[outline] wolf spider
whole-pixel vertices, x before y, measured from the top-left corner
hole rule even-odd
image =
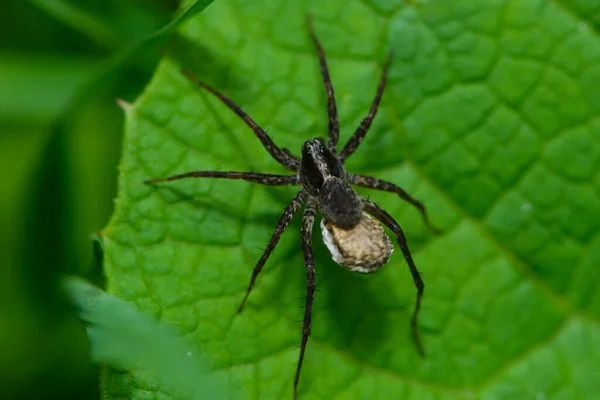
[[[324,241],[335,261],[344,268],[361,273],[373,273],[387,263],[393,250],[393,245],[379,222],[386,226],[396,235],[399,246],[407,263],[417,290],[417,297],[411,321],[412,336],[419,354],[425,355],[418,330],[418,317],[424,289],[424,283],[415,265],[408,247],[405,235],[399,224],[382,208],[368,199],[358,195],[351,185],[394,193],[418,209],[426,225],[434,231],[438,231],[430,223],[424,206],[401,188],[391,183],[372,177],[349,173],[344,168],[344,161],[355,152],[367,133],[377,112],[386,83],[388,71],[392,56],[390,50],[383,67],[383,72],[368,114],[338,154],[339,124],[335,98],[324,51],[315,33],[310,20],[307,20],[309,35],[317,50],[323,82],[327,94],[328,126],[327,144],[322,138],[310,139],[303,144],[300,158],[285,148],[278,147],[263,129],[233,101],[186,70],[181,70],[189,79],[215,96],[242,119],[249,126],[268,152],[275,160],[294,173],[289,175],[228,171],[193,171],[163,178],[145,180],[146,184],[190,178],[218,178],[242,180],[265,185],[276,186],[293,185],[302,187],[283,212],[264,252],[254,268],[247,290],[237,312],[241,312],[261,270],[294,216],[306,202],[301,225],[301,243],[308,282],[299,358],[296,370],[293,389],[295,399],[307,343],[311,329],[311,316],[316,282],[311,235],[317,211],[322,213],[321,227]]]

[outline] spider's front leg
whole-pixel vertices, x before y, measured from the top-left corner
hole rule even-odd
[[[334,90],[331,80],[326,59],[325,53],[314,31],[311,19],[307,16],[307,23],[311,39],[317,50],[322,78],[327,95],[327,100],[328,120],[329,124],[328,131],[328,147],[335,155],[339,136],[339,120],[336,105]]]
[[[259,126],[245,111],[229,98],[219,91],[211,86],[200,80],[193,74],[189,71],[183,68],[182,73],[199,86],[207,90],[215,96],[239,117],[243,120],[261,142],[265,148],[274,159],[282,165],[291,170],[297,171],[299,166],[299,158],[294,155],[279,148],[273,141],[264,129]]]
[[[268,174],[249,172],[227,171],[194,171],[161,178],[148,179],[143,182],[146,184],[151,184],[177,180],[191,178],[216,178],[242,180],[265,185],[272,186],[297,185],[298,181],[297,175],[284,175]]]
[[[377,113],[378,109],[387,81],[387,76],[393,53],[390,49],[383,67],[383,72],[378,87],[367,116],[362,121],[359,127],[343,147],[339,154],[339,159],[343,162],[350,156],[351,156],[361,143],[366,135]]]
[[[297,399],[297,388],[299,380],[306,347],[311,328],[311,318],[313,301],[314,297],[316,280],[315,271],[314,259],[312,247],[312,233],[316,212],[316,205],[314,200],[309,199],[307,206],[302,219],[301,236],[302,252],[304,257],[304,261],[307,273],[307,293],[302,331],[302,340],[300,348],[300,354],[297,366],[293,389],[294,393],[294,399]]]
[[[399,224],[383,209],[371,201],[365,198],[361,198],[363,205],[365,211],[373,216],[389,228],[397,236],[397,240],[400,248],[408,265],[415,285],[417,289],[417,298],[411,321],[411,329],[414,341],[418,351],[421,356],[425,356],[424,349],[421,340],[418,328],[418,317],[422,298],[424,290],[424,283],[417,269],[407,244],[406,237]]]

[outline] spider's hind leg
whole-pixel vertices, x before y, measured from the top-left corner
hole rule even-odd
[[[313,250],[312,247],[312,231],[316,213],[316,205],[313,201],[309,200],[308,204],[304,213],[302,220],[301,237],[302,251],[307,274],[307,292],[302,331],[302,339],[300,349],[300,353],[293,387],[294,399],[297,399],[297,389],[307,344],[311,329],[312,308],[315,290],[316,279]]]
[[[258,276],[267,260],[270,256],[277,245],[281,236],[289,224],[304,202],[306,195],[305,191],[301,190],[296,196],[288,205],[281,216],[277,224],[275,231],[272,235],[266,248],[263,254],[254,268],[250,281],[243,299],[237,310],[238,314],[242,311]]]
[[[413,261],[411,253],[408,247],[405,235],[400,226],[386,211],[368,199],[361,198],[365,211],[373,216],[389,228],[397,236],[397,240],[404,257],[409,267],[417,292],[417,298],[411,321],[411,330],[414,342],[420,355],[424,357],[425,353],[418,328],[418,318],[420,310],[421,302],[424,290],[424,283],[417,268]]]

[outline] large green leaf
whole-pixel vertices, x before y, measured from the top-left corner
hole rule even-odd
[[[183,65],[233,98],[283,146],[298,151],[304,140],[327,133],[325,98],[314,49],[309,40],[304,18],[309,13],[328,56],[340,113],[342,141],[348,138],[368,110],[388,48],[395,51],[389,82],[378,118],[360,149],[348,162],[349,171],[371,174],[398,183],[425,203],[435,223],[446,231],[438,238],[427,231],[416,212],[390,193],[368,193],[401,222],[427,286],[420,326],[428,356],[420,359],[411,340],[408,326],[416,292],[400,252],[396,252],[387,267],[374,275],[358,276],[335,265],[315,232],[318,289],[313,316],[313,328],[300,385],[300,398],[327,399],[337,398],[558,399],[594,398],[600,390],[596,369],[600,361],[600,267],[600,121],[600,40],[593,15],[595,1],[551,2],[545,0],[381,1],[219,1],[181,29],[181,34],[143,95],[129,108],[116,211],[105,232],[106,268],[110,292],[136,303],[139,307],[189,336],[208,355],[214,367],[241,385],[245,399],[291,398],[298,341],[306,281],[299,243],[299,223],[295,219],[263,272],[243,314],[234,314],[253,268],[294,188],[264,188],[240,181],[189,180],[154,186],[143,185],[144,179],[193,170],[248,170],[283,173],[244,124],[213,97],[198,89],[178,71]],[[130,376],[106,376],[102,384],[109,397],[130,396],[142,398],[145,390],[170,393],[155,382],[146,382],[133,371]]]

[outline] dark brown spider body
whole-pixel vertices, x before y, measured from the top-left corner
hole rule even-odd
[[[295,156],[287,149],[279,148],[264,130],[232,100],[186,71],[182,70],[190,79],[213,94],[235,113],[250,127],[272,157],[294,174],[286,175],[229,171],[195,171],[163,178],[146,180],[146,184],[192,177],[236,179],[272,186],[293,185],[302,187],[284,210],[264,252],[254,268],[250,282],[237,312],[241,312],[260,272],[292,219],[306,202],[301,225],[301,242],[307,276],[307,290],[299,358],[294,381],[294,398],[297,398],[297,388],[307,344],[311,329],[312,310],[316,281],[315,266],[312,245],[312,230],[318,210],[324,215],[321,224],[324,241],[335,261],[346,269],[362,273],[372,273],[388,262],[393,247],[380,222],[393,232],[408,266],[417,290],[417,296],[411,322],[413,339],[420,354],[424,354],[418,330],[418,318],[424,284],[414,263],[401,227],[386,211],[368,199],[358,195],[351,185],[394,193],[418,209],[427,225],[436,232],[429,222],[424,206],[401,188],[391,183],[371,177],[348,173],[344,167],[344,162],[358,147],[367,133],[376,114],[385,86],[392,53],[387,57],[379,84],[368,114],[338,154],[336,149],[339,136],[339,124],[333,87],[330,79],[324,52],[314,33],[311,23],[308,21],[309,32],[318,54],[321,72],[327,95],[327,105],[329,121],[327,145],[321,137],[306,141],[302,147],[302,157]]]
[[[302,148],[302,159],[299,173],[300,181],[309,194],[317,199],[318,208],[330,223],[340,228],[349,229],[354,227],[360,222],[362,215],[362,203],[359,196],[349,184],[347,178],[347,174],[341,161],[334,155],[332,151],[326,148],[321,137],[305,142]]]

